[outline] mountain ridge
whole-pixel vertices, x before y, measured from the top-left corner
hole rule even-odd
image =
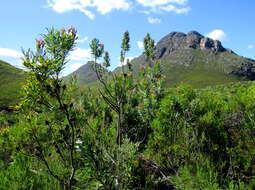
[[[181,32],[172,32],[160,39],[156,45],[155,55],[156,59],[160,60],[162,64],[163,72],[166,76],[166,86],[174,86],[180,83],[186,83],[195,87],[201,87],[226,83],[231,82],[247,80],[255,80],[255,61],[251,59],[240,56],[230,49],[224,48],[220,41],[209,38],[202,35],[196,31],[192,31],[186,34]],[[136,72],[140,69],[141,65],[146,65],[147,63],[144,55],[140,55],[139,57],[135,58],[131,62]],[[112,72],[118,72],[119,67]],[[85,73],[79,73],[80,76],[87,74]]]

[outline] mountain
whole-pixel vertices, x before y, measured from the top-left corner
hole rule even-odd
[[[251,80],[255,80],[255,61],[238,55],[231,50],[223,47],[220,41],[207,38],[195,31],[192,31],[186,34],[179,32],[173,32],[164,37],[157,43],[155,53],[156,59],[161,60],[163,72],[166,76],[166,86],[174,86],[180,83],[187,83],[194,87],[201,87],[222,84],[239,81]],[[80,68],[80,72],[78,74],[78,78],[82,78],[82,82],[79,84],[87,84],[95,81],[91,74],[92,70],[87,70]],[[142,55],[132,60],[132,63],[135,71],[139,71],[140,67],[147,64],[145,57]],[[121,68],[116,68],[115,71],[116,72]],[[85,64],[83,67],[89,68]]]
[[[80,67],[80,68],[69,75],[65,77],[64,76],[64,80],[68,81],[70,80],[72,76],[76,75],[77,77],[77,83],[80,85],[85,85],[93,83],[97,81],[97,77],[95,71],[94,73],[93,66],[92,68],[94,62],[90,61],[86,64],[84,65]]]
[[[255,61],[239,56],[229,49],[223,47],[220,41],[210,39],[202,35],[195,31],[192,31],[187,34],[177,32],[173,32],[161,39],[156,46],[156,59],[161,60],[163,71],[166,76],[166,84],[169,86],[173,86],[182,82],[195,87],[200,87],[221,84],[238,81],[247,80],[255,80]],[[140,56],[132,61],[136,71],[141,65],[146,65],[145,56]]]
[[[0,60],[0,90],[1,88],[0,95],[0,111],[4,109],[7,109],[7,107],[15,105],[18,101],[20,97],[20,92],[23,81],[24,83],[25,77],[25,73],[24,71],[13,66],[5,62]]]

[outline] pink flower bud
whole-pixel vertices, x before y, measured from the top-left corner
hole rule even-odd
[[[102,50],[104,48],[104,44],[100,44],[98,45]]]
[[[45,43],[44,40],[39,39],[41,40],[36,40],[36,44],[38,48],[40,48],[44,47]]]
[[[73,26],[69,26],[68,29],[68,33],[74,35],[76,35],[77,31]]]

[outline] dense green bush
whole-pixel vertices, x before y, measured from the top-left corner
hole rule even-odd
[[[64,68],[68,54],[75,46],[76,30],[72,27],[66,30],[57,30],[53,28],[48,31],[43,40],[37,40],[35,52],[29,51],[25,53],[24,64],[29,69],[27,82],[24,88],[23,100],[15,113],[0,113],[0,190],[13,189],[69,189],[107,189],[136,190],[173,189],[187,190],[204,189],[210,190],[235,189],[255,189],[255,103],[255,84],[251,82],[212,87],[204,89],[196,90],[188,86],[182,85],[173,89],[163,89],[160,62],[154,59],[155,42],[147,35],[144,41],[144,55],[149,64],[139,72],[139,76],[134,75],[132,65],[129,61],[118,74],[106,74],[105,70],[110,66],[110,56],[96,38],[92,41],[91,45],[94,64],[93,68],[98,77],[100,88],[96,90],[77,86],[75,76],[70,83],[65,83],[60,77],[60,72]],[[124,65],[125,57],[130,47],[129,42],[129,33],[125,31],[121,46],[120,62]]]
[[[178,175],[179,169],[185,167],[180,171],[187,172],[189,167],[198,164],[197,157],[203,154],[204,159],[208,158],[213,165],[218,176],[217,183],[224,186],[228,180],[239,180],[248,183],[254,180],[255,170],[254,166],[255,160],[255,142],[253,137],[255,130],[253,123],[255,118],[253,114],[255,110],[253,104],[255,98],[254,93],[255,85],[253,84],[247,88],[238,88],[236,93],[234,94],[229,91],[222,91],[211,89],[196,91],[184,86],[179,87],[171,90],[169,95],[162,101],[156,117],[152,124],[153,132],[150,137],[148,150],[145,152],[149,158],[154,160],[159,164]]]

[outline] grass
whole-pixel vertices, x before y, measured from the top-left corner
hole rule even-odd
[[[3,61],[0,61],[0,90],[1,88],[0,95],[0,110],[3,109],[4,109],[10,106],[14,106],[19,101],[20,97],[20,92],[22,84],[23,83],[25,79],[25,75],[24,71],[13,66]]]

